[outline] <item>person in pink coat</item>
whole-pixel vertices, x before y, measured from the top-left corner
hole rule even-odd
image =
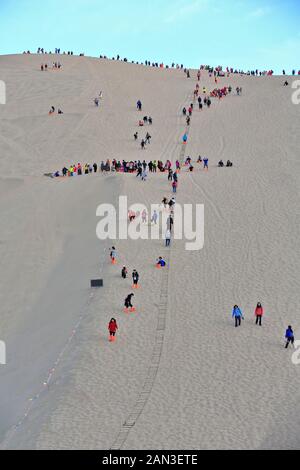
[[[258,303],[255,311],[256,321],[256,325],[262,326],[262,319],[264,315],[264,310],[261,304],[262,303]]]

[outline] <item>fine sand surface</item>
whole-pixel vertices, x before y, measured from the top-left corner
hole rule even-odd
[[[102,203],[117,203],[119,195],[127,195],[130,203],[155,204],[171,194],[165,175],[150,175],[146,184],[136,180],[135,175],[94,175],[64,180],[51,180],[41,175],[78,161],[98,164],[107,158],[175,160],[184,156],[181,140],[186,125],[180,110],[191,102],[197,73],[189,81],[181,71],[163,70],[88,58],[60,57],[64,70],[41,73],[39,69],[43,56],[0,56],[0,79],[7,81],[7,106],[0,106],[0,298],[0,339],[7,343],[8,364],[0,367],[0,447],[8,449],[219,449],[300,448],[300,368],[291,363],[292,352],[283,349],[284,332],[289,323],[300,333],[299,315],[300,295],[299,121],[300,107],[292,104],[290,88],[284,88],[282,77],[253,78],[236,76],[219,80],[222,86],[243,86],[243,96],[230,96],[220,102],[213,100],[212,109],[194,112],[185,156],[208,155],[211,168],[207,174],[197,165],[193,174],[181,172],[177,200],[181,204],[205,204],[205,247],[200,252],[186,252],[185,241],[175,241],[171,249],[169,271],[163,272],[154,269],[155,258],[168,254],[161,241],[99,241],[96,237],[96,207]],[[142,287],[136,294],[137,313],[126,317],[122,307],[125,296],[131,292],[131,282],[119,279],[122,265],[140,271]],[[147,130],[137,129],[138,113],[134,105],[139,98],[145,106],[142,115],[151,115],[155,123],[150,129],[152,143],[143,154],[132,138],[136,129],[142,138]],[[108,344],[107,325],[112,316],[119,322],[118,340],[114,345]],[[239,304],[246,314],[241,330],[234,328],[231,312],[234,304]],[[263,328],[254,327],[254,311],[257,301],[262,301],[266,311]],[[109,264],[109,247],[115,243],[119,252],[118,267]],[[90,292],[89,281],[100,274],[105,288]],[[233,169],[217,169],[220,158],[234,161]],[[51,105],[63,108],[64,116],[47,116]],[[92,100],[102,90],[105,95],[99,109],[94,108]],[[200,83],[211,89],[216,86],[206,74]]]

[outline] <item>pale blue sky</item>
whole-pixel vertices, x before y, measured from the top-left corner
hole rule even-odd
[[[246,69],[252,68],[274,69],[277,74],[284,68],[290,71],[294,68],[300,69],[300,0],[127,0],[26,0],[0,0],[0,54],[18,53],[28,49],[35,52],[39,46],[52,50],[56,47],[93,56],[104,54],[109,56],[118,55],[140,61],[145,60],[182,63],[189,67],[197,67],[201,64],[222,65],[230,65]]]

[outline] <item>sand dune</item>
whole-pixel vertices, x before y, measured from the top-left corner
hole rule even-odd
[[[40,73],[41,56],[0,56],[1,79],[7,81],[8,105],[0,107],[0,259],[0,338],[7,343],[8,365],[0,368],[0,438],[3,448],[74,449],[106,449],[122,445],[122,449],[222,449],[299,448],[300,409],[299,404],[300,369],[291,363],[291,353],[283,350],[283,334],[288,323],[299,329],[298,311],[300,298],[299,279],[299,107],[292,104],[290,89],[282,87],[282,77],[253,78],[236,76],[221,79],[222,85],[243,86],[243,97],[231,96],[219,102],[214,100],[210,111],[195,111],[185,152],[194,159],[200,154],[210,157],[210,171],[206,174],[198,166],[194,173],[182,172],[177,202],[205,204],[205,248],[198,252],[186,252],[184,240],[173,243],[167,276],[153,268],[155,259],[166,252],[162,241],[116,241],[120,256],[118,268],[108,265],[108,252],[111,242],[100,242],[96,237],[96,209],[99,203],[116,203],[119,195],[127,195],[130,203],[158,203],[171,192],[164,175],[150,176],[145,185],[130,175],[95,175],[63,181],[46,179],[42,175],[77,161],[93,163],[111,158],[136,160],[140,158],[176,161],[182,151],[181,139],[186,125],[180,110],[191,102],[196,72],[189,81],[181,71],[151,69],[134,65],[87,58],[63,57],[63,71]],[[137,316],[127,317],[122,313],[122,301],[131,290],[130,282],[121,283],[120,270],[122,264],[140,271],[142,288],[136,295]],[[136,99],[143,100],[144,114],[153,116],[152,143],[143,154],[133,138],[139,116],[135,108]],[[120,330],[117,342],[113,347],[107,342],[106,325],[113,315],[118,319]],[[241,329],[235,330],[229,314],[236,303],[244,309],[246,319]],[[254,310],[258,300],[264,304],[266,315],[262,330],[254,326]],[[90,293],[89,280],[100,273],[105,282],[104,290]],[[165,332],[158,333],[161,298],[167,299]],[[129,433],[124,433],[123,424],[139,411],[138,418]],[[160,360],[153,365],[153,352],[159,340],[163,340]],[[47,113],[52,105],[63,108],[65,115],[49,117]],[[234,161],[234,169],[217,169],[219,159]],[[91,102],[101,89],[105,98],[99,110]],[[214,89],[213,80],[206,75],[201,83]],[[49,387],[42,386],[55,365]],[[140,400],[146,383],[152,385]]]

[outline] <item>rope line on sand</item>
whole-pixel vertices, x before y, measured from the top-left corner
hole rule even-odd
[[[167,269],[162,272],[160,297],[158,307],[158,313],[157,326],[155,338],[155,343],[145,381],[132,411],[122,426],[117,437],[110,450],[121,450],[123,447],[132,429],[136,424],[139,418],[144,410],[153,389],[158,372],[161,358],[163,350],[165,333],[167,322],[168,300],[169,278],[169,270]],[[170,253],[166,258],[169,264],[170,262]]]
[[[3,440],[0,444],[0,450],[6,450],[15,434],[21,427],[29,417],[29,416],[37,402],[39,400],[47,393],[51,390],[51,387],[56,386],[58,382],[54,378],[56,372],[66,355],[70,347],[78,333],[78,331],[81,326],[90,313],[90,307],[96,299],[96,295],[95,292],[90,292],[84,305],[80,311],[80,314],[76,324],[60,352],[54,364],[47,374],[46,378],[37,393],[27,400],[27,404],[19,419],[16,424],[13,424],[7,432]],[[103,256],[100,271],[102,273],[104,269],[104,265],[106,258],[107,248],[105,244],[103,252]]]
[[[160,299],[159,298],[157,324],[154,347],[151,358],[145,381],[133,409],[122,426],[110,450],[122,450],[123,447],[128,438],[131,431],[135,426],[138,420],[142,414],[147,404],[155,384],[156,378],[159,370],[164,344],[165,334],[167,325],[168,303],[169,281],[169,269],[165,269],[162,273]],[[179,160],[182,165],[184,162],[186,150],[186,144],[182,142]],[[171,255],[172,249],[170,248],[166,257],[165,257],[168,265],[170,268]],[[186,128],[186,134],[188,137],[190,128],[188,125]]]

